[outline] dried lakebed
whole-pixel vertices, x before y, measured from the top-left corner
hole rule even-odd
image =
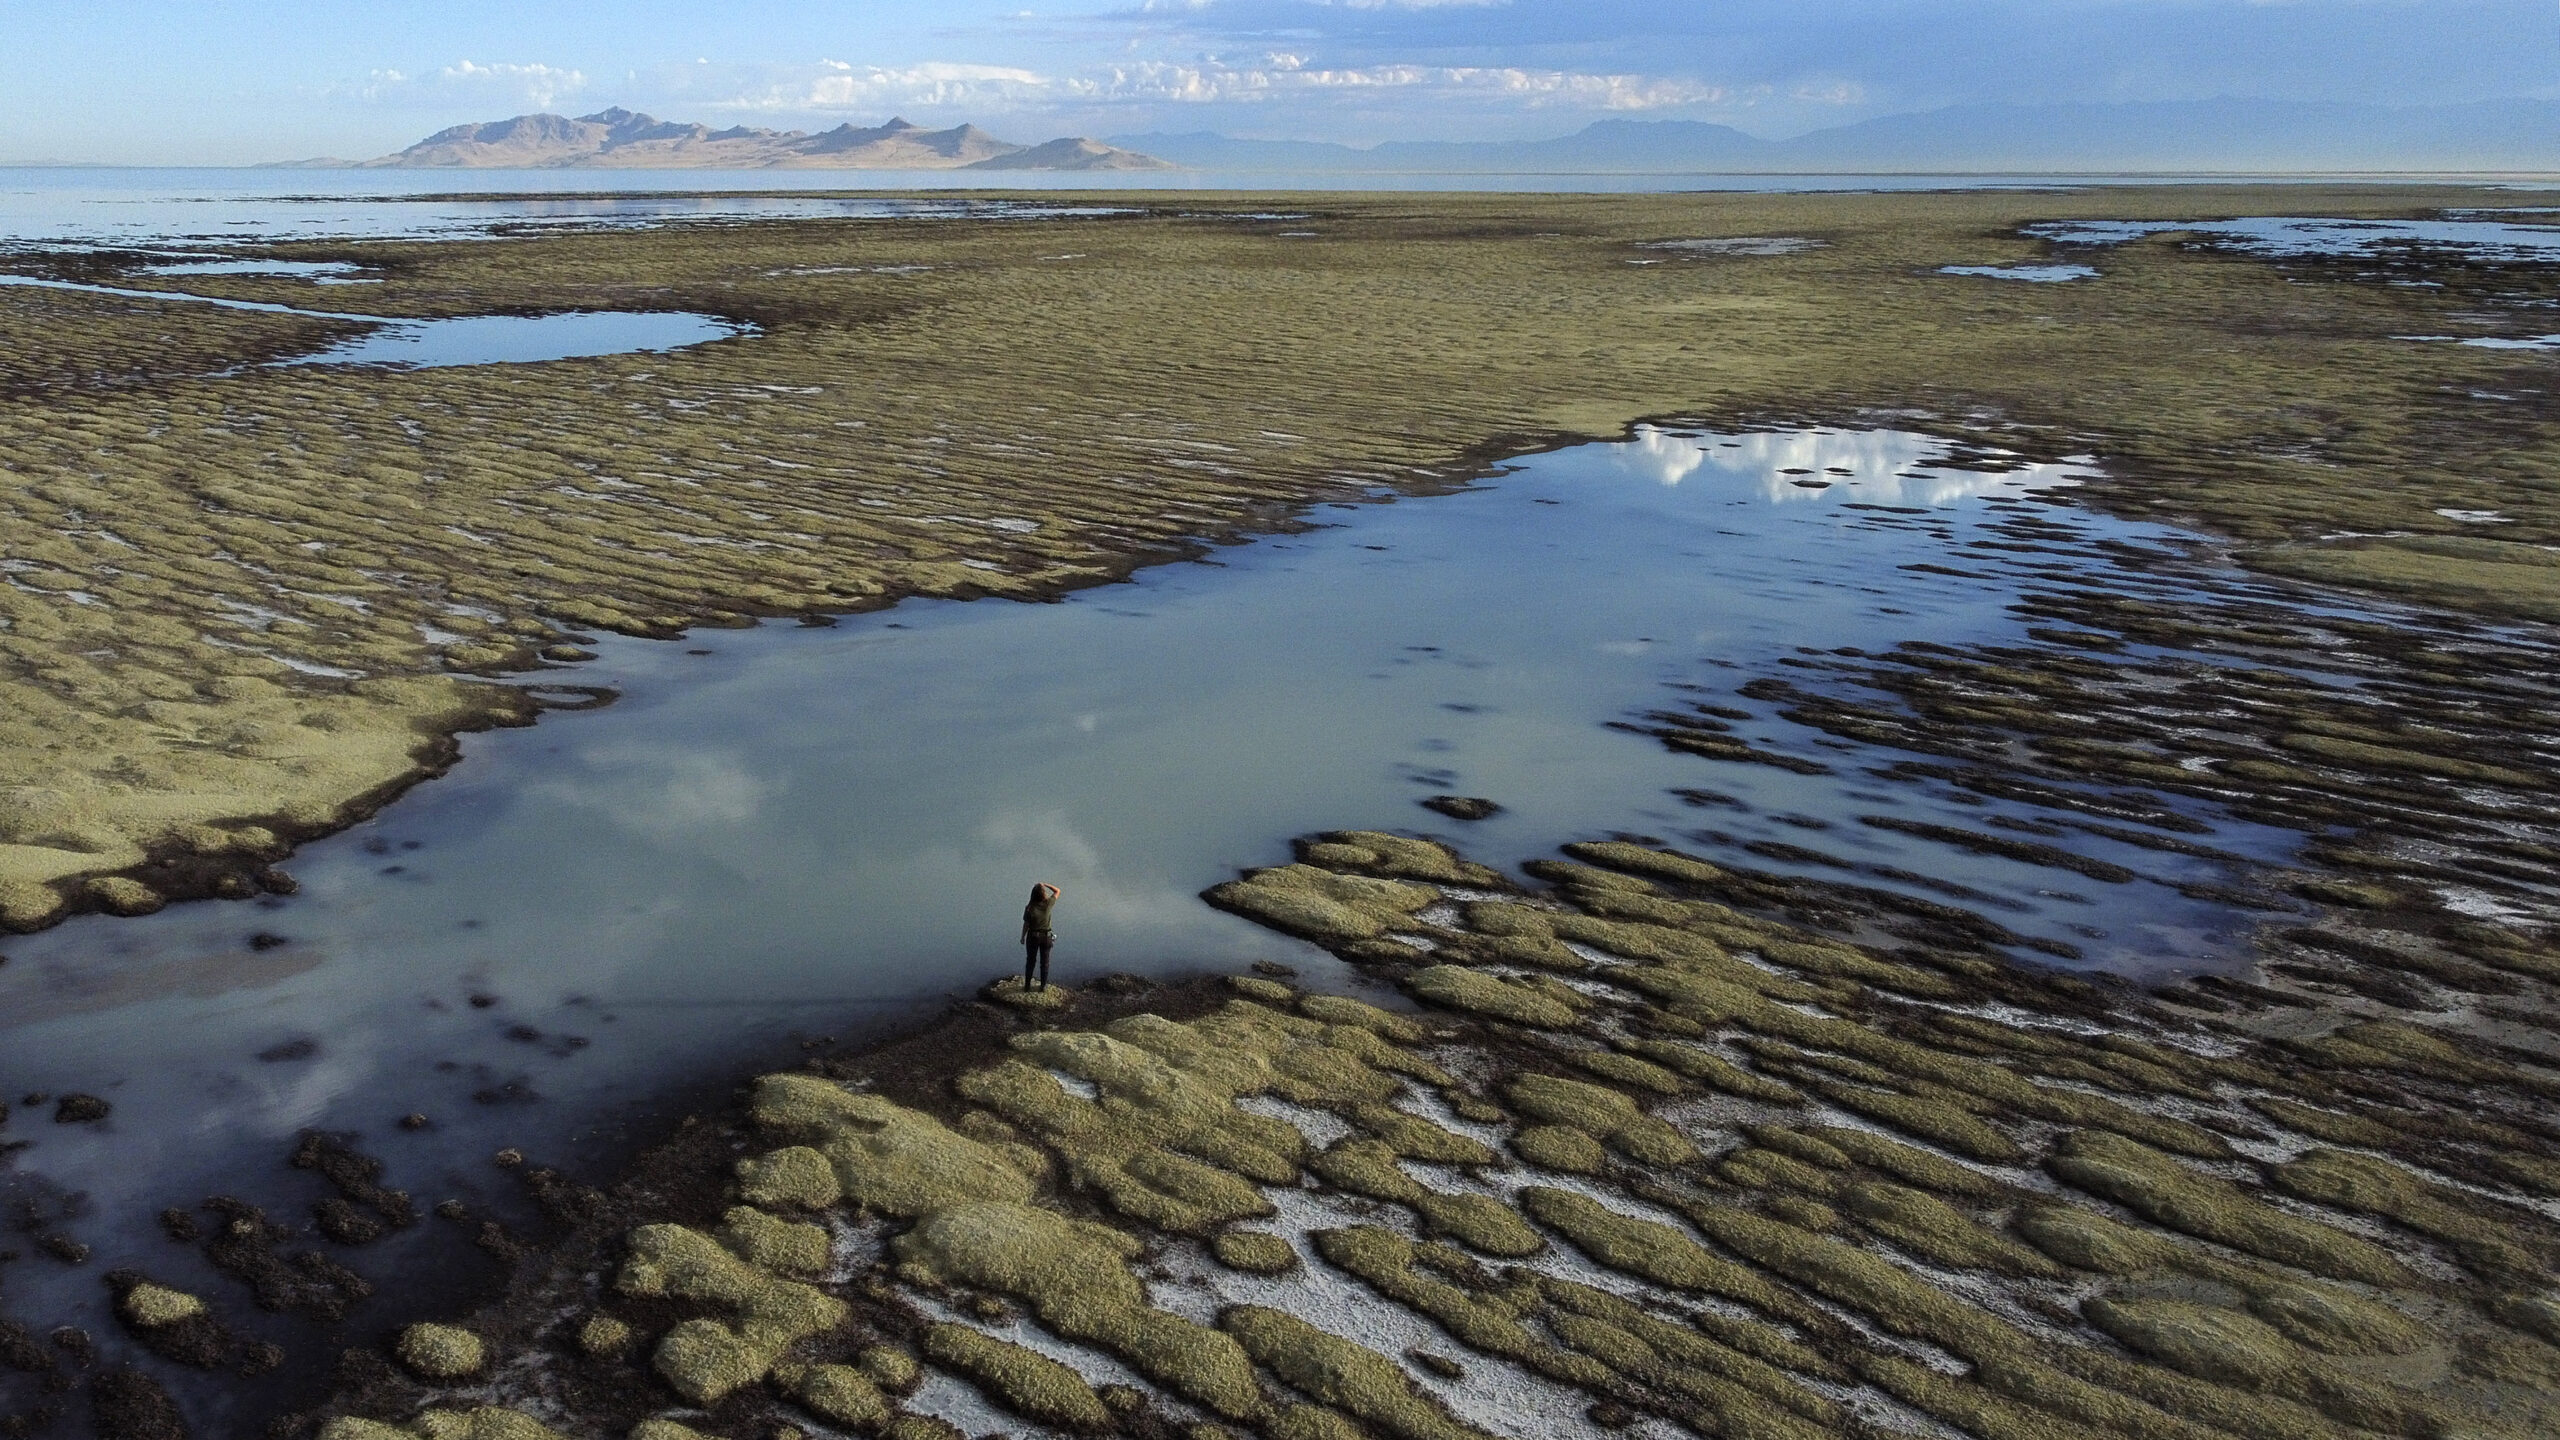
[[[526,1228],[607,1204],[575,1186],[658,1124],[631,1102],[855,1019],[901,1013],[1002,963],[1011,893],[1033,872],[1069,886],[1083,966],[1158,973],[1308,952],[1195,902],[1294,830],[1427,825],[1415,798],[1490,795],[1507,808],[1467,827],[1469,855],[1525,859],[1578,835],[1620,880],[1546,861],[1498,874],[1385,839],[1323,842],[1220,902],[1394,977],[1425,1001],[1556,1033],[1482,1032],[1473,1111],[1550,1133],[1480,1136],[1554,1172],[1416,1172],[1484,1199],[1417,1201],[1428,1232],[1537,1238],[1485,1206],[1500,1195],[1584,1245],[1521,1186],[1574,1189],[1639,1122],[1620,1103],[1694,1088],[1782,1108],[1666,1110],[1687,1145],[1787,1153],[1786,1106],[1812,1106],[1815,1132],[1885,1130],[1982,1165],[2015,1197],[2053,1189],[2018,1163],[2097,1102],[1967,1090],[1926,1059],[1782,1032],[1808,1004],[1897,1035],[1933,1007],[1966,1054],[2034,1053],[2067,1095],[2099,1090],[2142,1113],[2094,1127],[2240,1170],[2193,1126],[2289,1152],[2264,1124],[2390,1152],[2350,1111],[2461,1068],[2402,1026],[2368,1035],[2388,1083],[2163,1079],[2356,1005],[2443,1012],[2495,1049],[2533,1022],[2536,952],[2451,931],[2452,957],[2319,912],[2536,918],[2548,897],[2529,865],[2412,865],[2316,806],[2317,774],[2272,775],[2237,818],[2218,766],[2379,764],[2381,778],[2332,777],[2434,855],[2532,843],[2530,812],[2496,802],[2524,773],[2445,753],[2449,730],[2404,749],[2316,730],[2306,705],[2379,709],[2429,648],[2466,662],[2431,703],[2474,712],[2551,669],[2535,637],[2364,609],[2213,568],[2172,531],[2099,520],[2060,502],[2085,465],[2020,466],[1895,432],[1643,433],[1541,458],[1461,495],[1322,513],[1339,523],[1040,607],[919,603],[840,624],[610,643],[574,679],[624,690],[603,713],[472,740],[473,763],[356,832],[305,851],[297,898],[73,924],[12,945],[0,1087],[110,1096],[106,1123],[43,1127],[15,1177],[29,1259],[0,1273],[9,1316],[170,1353],[168,1326],[139,1323],[125,1266],[213,1305],[226,1367],[278,1348],[303,1393],[340,1340],[376,1341],[451,1293],[465,1239],[510,1260]],[[1334,1192],[1284,1204],[1326,1296],[1265,1295],[1368,1343],[1433,1322],[1480,1349],[1489,1330],[1383,1312],[1339,1271],[1410,1307],[1338,1208],[1414,1198],[1349,1131],[1422,1142],[1362,1082],[1295,1096],[1294,1124],[1344,1154],[1313,1167]],[[1925,1280],[2041,1334],[2081,1295],[1994,1230],[1949,1232],[2043,1286],[2008,1293],[1894,1229],[1951,1224],[1893,1186],[1980,1202],[1974,1184],[1907,1159],[1781,1186],[1753,1203],[1806,1233],[1885,1237]],[[1931,1330],[1902,1350],[1817,1286],[1807,1314],[1764,1310],[1834,1367],[1787,1362],[1833,1409],[1906,1428],[1925,1412],[1992,1436],[2028,1370],[1968,1399],[1928,1379],[1987,1362]],[[1722,1415],[1558,1360],[1494,1387],[1436,1385],[1480,1423]],[[2491,1096],[2470,1120],[2411,1139],[2464,1194],[2547,1190],[2548,1124]],[[1764,1005],[1704,1060],[1659,1047],[1735,996],[1648,973],[1632,1011],[1591,980],[1738,952],[1757,962]],[[1206,1233],[1145,1194],[1187,1163],[1078,1152],[1090,1135],[1031,1127],[1073,1176],[1129,1220]],[[2207,975],[2165,1010],[2008,969],[2012,957],[2102,966],[2154,982],[2250,964],[2246,929],[2277,918],[2276,964],[2247,982]],[[921,1403],[984,1430],[947,1376],[994,1374],[977,1342],[884,1319],[944,1302],[892,1290],[864,1323],[923,1346],[943,1371]],[[145,1361],[207,1433],[225,1433],[294,1387],[203,1378]],[[727,1434],[786,1403],[802,1425],[851,1379],[795,1372],[703,1424]],[[1453,1433],[1374,1386],[1339,1397],[1255,1354],[1285,1382],[1390,1434]],[[2170,1320],[2256,1341],[2265,1306],[2178,1281]],[[302,1147],[312,1179],[244,1181],[307,1128],[352,1133],[389,1168]],[[1088,1377],[1154,1381],[1162,1414],[1203,1402],[1140,1358],[1067,1352]],[[2541,1363],[2502,1340],[2503,1380],[2412,1360],[2461,1409]],[[1502,1075],[1556,1066],[1632,1088],[1548,1105]],[[144,1217],[216,1190],[248,1200],[186,1219],[214,1239],[182,1251]],[[479,1398],[580,1408],[520,1367]],[[1482,1362],[1417,1331],[1419,1382]],[[2479,1319],[2508,1301],[2465,1295],[2459,1257],[2425,1277]],[[839,1227],[831,1273],[848,1282],[877,1229]],[[1448,894],[1338,887],[1338,874],[1425,879]],[[2140,1406],[2203,1395],[2167,1374],[2130,1386]],[[2141,744],[2197,735],[2204,751],[2140,761]],[[1746,1154],[1714,1169],[1709,1188],[1771,1169]],[[1227,1419],[1282,1421],[1230,1388]],[[327,1180],[319,1241],[294,1232]],[[2234,709],[2293,717],[2258,736]],[[44,1365],[9,1400],[43,1406]],[[675,1405],[644,1382],[615,1404]],[[550,1163],[490,1168],[501,1145]],[[1723,863],[1642,858],[1667,844]],[[1882,1371],[1838,1350],[1883,1343]],[[1571,1266],[1556,1281],[1627,1288]],[[994,1333],[1055,1345],[1010,1319]]]

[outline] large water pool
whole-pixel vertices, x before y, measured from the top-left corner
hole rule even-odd
[[[1631,440],[1537,455],[1452,495],[1317,509],[1315,525],[1049,602],[915,602],[827,626],[773,624],[664,642],[612,639],[566,678],[620,692],[611,706],[467,739],[459,769],[292,862],[301,893],[251,904],[186,904],[143,919],[86,918],[13,943],[0,976],[0,1093],[92,1091],[116,1106],[103,1126],[19,1125],[14,1186],[100,1253],[88,1266],[12,1266],[8,1307],[23,1319],[103,1325],[98,1271],[138,1259],[173,1283],[219,1285],[150,1224],[159,1207],[226,1191],[275,1205],[315,1183],[278,1165],[300,1128],[353,1131],[420,1200],[500,1204],[514,1187],[487,1159],[501,1145],[590,1171],[651,1123],[649,1101],[790,1053],[793,1039],[890,1020],[968,992],[1014,963],[1014,919],[1033,880],[1060,884],[1060,979],[1285,960],[1325,985],[1353,982],[1316,951],[1207,908],[1196,893],[1247,866],[1285,861],[1290,836],[1332,826],[1433,831],[1506,866],[1575,838],[1641,832],[1739,863],[1939,896],[1958,884],[2020,936],[2068,944],[2088,964],[2150,978],[2230,964],[2248,915],[2173,888],[2220,875],[2218,863],[2087,836],[2074,847],[2140,873],[2110,884],[1864,822],[1866,816],[1977,828],[2034,810],[1878,776],[1898,756],[1793,725],[1741,692],[1808,650],[2013,640],[2029,622],[2010,610],[2025,588],[2176,537],[2065,505],[2087,466],[1961,467],[1924,435],[1826,430],[1717,435],[1642,429]],[[1616,722],[1679,697],[1734,712],[1737,737],[1816,772],[1682,756]],[[2198,812],[2220,850],[2276,861],[2301,837]],[[1502,814],[1462,826],[1416,804],[1441,792],[1494,798]],[[433,1224],[365,1252],[374,1272],[453,1239]],[[2038,543],[1973,545],[2030,516]],[[413,1134],[392,1123],[413,1110],[436,1122]]]

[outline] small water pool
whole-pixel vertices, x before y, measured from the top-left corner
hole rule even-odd
[[[350,275],[364,268],[351,261],[303,261],[250,258],[191,258],[170,260],[141,267],[144,273],[159,275],[243,275],[317,279]]]
[[[530,362],[680,349],[748,334],[751,327],[707,315],[688,312],[571,311],[535,316],[482,316],[386,323],[373,331],[314,354],[275,362],[279,365],[373,365],[407,369]]]
[[[2190,232],[2243,252],[2275,258],[2328,256],[2374,257],[2396,248],[2419,247],[2460,250],[2485,259],[2544,262],[2560,261],[2560,225],[2490,217],[2495,212],[2465,212],[2461,217],[2420,220],[2378,220],[2288,217],[2263,217],[2186,221],[2064,221],[2028,225],[2022,233],[2057,245],[2109,246],[2156,234]]]
[[[2013,264],[2009,265],[1955,265],[1940,267],[1939,274],[2041,283],[2054,283],[2096,278],[2100,272],[2089,266],[2078,264]]]
[[[0,285],[29,286],[353,322],[372,327],[366,332],[314,353],[267,362],[272,366],[359,365],[406,369],[539,362],[629,353],[661,352],[753,334],[745,323],[693,312],[572,311],[530,316],[495,315],[416,319],[333,312],[178,292],[94,285],[16,275],[0,275]],[[194,273],[266,273],[252,269]]]

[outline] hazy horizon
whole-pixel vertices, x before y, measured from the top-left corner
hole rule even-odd
[[[1554,138],[1602,118],[1703,120],[1776,141],[1862,121],[1968,105],[2267,100],[2409,107],[2487,100],[2560,100],[2560,8],[2542,0],[1882,0],[1745,0],[1709,7],[1685,0],[1157,0],[1037,10],[979,0],[890,0],[852,16],[819,16],[769,0],[742,0],[714,11],[657,3],[620,7],[613,23],[484,0],[355,8],[288,0],[256,8],[110,0],[9,16],[0,33],[0,164],[224,166],[390,154],[445,126],[544,111],[577,116],[617,105],[674,120],[812,130],[901,116],[935,129],[967,120],[1012,139],[1198,132],[1367,146],[1398,139],[1510,142]]]

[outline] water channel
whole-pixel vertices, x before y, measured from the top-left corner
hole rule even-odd
[[[1031,880],[1063,885],[1061,979],[1282,959],[1327,985],[1353,982],[1317,951],[1209,909],[1196,893],[1247,866],[1285,861],[1290,836],[1336,826],[1440,832],[1486,862],[1511,865],[1572,839],[1635,831],[1761,869],[1832,875],[1845,863],[1883,887],[1960,884],[2019,935],[2066,941],[2090,964],[2149,978],[2228,964],[2250,915],[2175,890],[2220,865],[2090,837],[2074,847],[2144,877],[2110,884],[1861,822],[1868,816],[1979,827],[2012,809],[1872,775],[1898,757],[1795,726],[1736,692],[1805,649],[2008,640],[2026,626],[2009,605],[2054,567],[2106,567],[2105,544],[2157,547],[2177,537],[2063,505],[2086,465],[1955,468],[1930,437],[1827,429],[1714,436],[1643,429],[1632,440],[1535,456],[1454,495],[1317,510],[1318,529],[1259,540],[1050,603],[914,602],[828,626],[773,624],[664,642],[612,639],[573,678],[620,692],[610,707],[467,739],[463,765],[354,831],[304,849],[295,898],[180,906],[144,919],[87,918],[12,943],[0,977],[0,1093],[90,1091],[117,1107],[102,1126],[17,1125],[16,1189],[100,1258],[10,1266],[5,1297],[15,1315],[103,1328],[101,1271],[140,1257],[173,1282],[219,1284],[151,1225],[158,1208],[232,1190],[293,1212],[281,1159],[303,1127],[356,1132],[424,1206],[452,1197],[502,1209],[513,1186],[486,1158],[502,1145],[587,1172],[653,1123],[647,1102],[792,1046],[936,1007],[1011,964],[1012,919]],[[1666,688],[1752,714],[1736,733],[1823,773],[1688,757],[1609,724],[1676,698]],[[1966,553],[1964,571],[1935,563],[2023,515],[2072,527],[2088,542]],[[2301,837],[2202,813],[2220,850],[2281,861]],[[1444,791],[1497,799],[1503,814],[1463,826],[1416,805]],[[366,1252],[377,1273],[448,1226],[425,1226]],[[391,1123],[414,1110],[436,1123],[412,1134]]]

